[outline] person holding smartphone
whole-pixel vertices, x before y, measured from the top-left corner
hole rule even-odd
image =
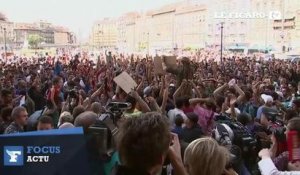
[[[289,157],[290,162],[288,164],[288,171],[290,172],[279,171],[275,166],[271,158],[272,156],[272,154],[270,150],[268,149],[262,149],[259,153],[259,157],[262,159],[258,164],[262,175],[288,175],[286,174],[293,175],[299,175],[300,173],[300,161],[293,161],[291,157]],[[288,123],[287,128],[287,132],[286,132],[288,141],[290,139],[289,136],[290,134],[287,133],[291,132],[295,132],[299,133],[297,135],[298,139],[300,139],[300,134],[299,136],[300,130],[300,118],[292,118]],[[289,156],[291,156],[290,152],[294,150],[289,150]],[[291,142],[288,143],[291,144]]]

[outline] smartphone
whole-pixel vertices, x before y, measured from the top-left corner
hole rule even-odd
[[[289,161],[293,163],[297,161],[300,161],[300,145],[299,141],[300,141],[298,136],[298,132],[296,131],[289,131],[288,134],[288,147],[289,157]]]

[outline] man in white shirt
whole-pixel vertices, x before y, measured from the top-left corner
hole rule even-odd
[[[184,112],[183,110],[184,106],[184,99],[180,98],[179,97],[176,101],[176,102],[175,106],[176,105],[175,109],[170,110],[167,114],[168,117],[170,121],[172,128],[176,127],[175,126],[175,119],[177,115],[183,116],[182,117],[185,121],[187,118],[187,117]]]

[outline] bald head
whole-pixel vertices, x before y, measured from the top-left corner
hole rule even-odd
[[[88,112],[84,112],[79,115],[78,116],[75,120],[74,124],[76,128],[77,127],[81,127],[81,126],[85,129],[87,128],[96,122],[97,116],[97,114],[93,112],[87,111]]]

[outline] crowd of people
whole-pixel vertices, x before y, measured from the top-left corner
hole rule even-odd
[[[48,55],[36,58],[12,57],[5,61],[0,62],[0,112],[0,134],[20,133],[29,131],[83,127],[86,134],[91,126],[105,127],[109,129],[108,152],[102,153],[92,152],[90,158],[92,174],[139,175],[173,174],[184,175],[228,175],[239,174],[243,175],[254,174],[268,175],[273,174],[300,174],[299,162],[291,161],[288,150],[288,131],[295,131],[300,132],[300,63],[286,60],[274,59],[265,60],[259,55],[229,54],[220,60],[211,59],[216,53],[206,51],[176,59],[177,65],[173,66],[163,63],[163,73],[157,75],[153,56],[144,56],[114,54],[110,52],[104,53],[98,57],[84,53],[79,53],[73,56],[66,54],[55,56]],[[134,80],[139,85],[128,93],[114,82],[114,78],[123,72],[127,72]],[[105,121],[102,114],[106,114],[108,104],[127,104],[127,107],[121,110],[121,114],[114,113]],[[103,159],[103,154],[111,159]]]

